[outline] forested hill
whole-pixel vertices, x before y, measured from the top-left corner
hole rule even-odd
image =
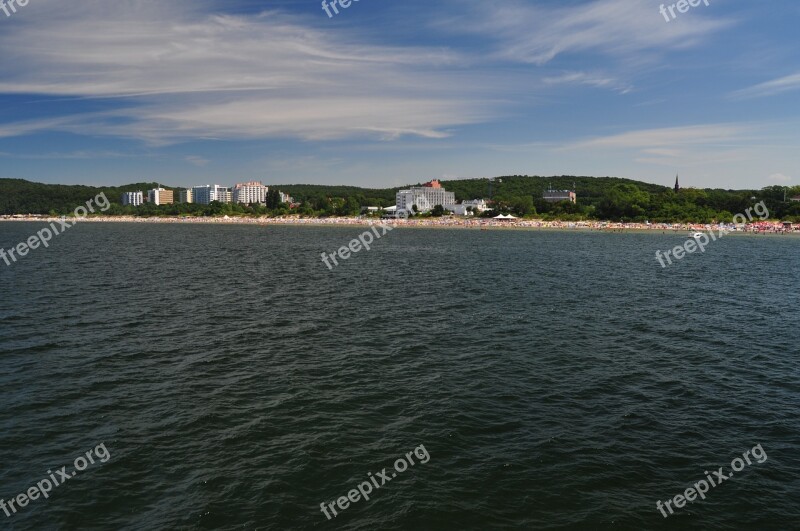
[[[111,202],[120,203],[122,193],[128,191],[144,191],[161,186],[168,189],[172,188],[154,183],[138,183],[117,187],[97,187],[77,185],[60,185],[37,183],[19,179],[0,179],[0,215],[19,214],[47,214],[51,213],[65,214],[72,211],[78,206],[83,205],[90,199],[103,192]]]
[[[37,183],[19,179],[0,179],[0,214],[45,214],[51,211],[68,212],[103,191],[112,203],[119,203],[122,192],[129,191],[144,191],[160,186],[154,182],[132,184],[114,187],[96,187],[76,185],[57,185]],[[575,186],[581,199],[592,203],[600,199],[604,191],[617,184],[631,184],[648,193],[662,193],[666,187],[627,179],[604,177],[576,177],[570,176],[550,177],[506,176],[493,179],[491,187],[492,196],[530,196],[535,199],[541,198],[543,191],[551,187],[555,189],[571,189]],[[299,201],[309,201],[326,198],[357,199],[361,206],[389,206],[394,204],[397,190],[420,184],[415,183],[398,188],[375,189],[350,186],[313,185],[309,184],[273,185],[280,190],[289,194]],[[457,200],[489,198],[489,179],[477,179],[442,181],[443,186],[449,191],[454,191]],[[176,190],[181,188],[159,185],[165,188]]]
[[[534,198],[541,198],[544,191],[549,188],[558,189],[577,189],[579,197],[599,199],[604,191],[617,184],[631,184],[648,193],[657,193],[665,191],[667,187],[627,179],[608,177],[580,177],[572,176],[550,177],[526,176],[505,176],[492,179],[490,188],[490,179],[442,180],[442,186],[448,191],[454,192],[458,201],[470,199],[489,198],[490,192],[492,196],[530,196]],[[300,200],[311,199],[318,196],[329,197],[363,197],[368,204],[370,198],[387,202],[384,206],[394,204],[397,191],[422,184],[416,183],[397,188],[385,189],[371,189],[348,186],[301,185],[275,185],[281,190]]]
[[[491,185],[492,195],[513,197],[530,195],[535,199],[541,198],[544,191],[549,189],[558,190],[575,190],[580,198],[591,203],[598,201],[604,193],[616,185],[635,185],[639,190],[652,194],[661,193],[667,191],[669,187],[627,179],[612,177],[562,176],[549,177],[529,176],[506,176],[493,179]],[[488,197],[489,179],[471,179],[468,180],[442,181],[443,186],[449,191],[454,191],[457,197],[468,199]]]
[[[671,187],[612,177],[561,176],[551,177],[524,176],[505,176],[492,179],[474,179],[441,181],[446,190],[454,192],[457,200],[493,198],[496,211],[524,216],[537,216],[550,219],[594,219],[636,221],[690,221],[707,222],[730,219],[758,201],[765,200],[773,219],[785,218],[800,221],[800,203],[784,199],[800,195],[800,187],[773,186],[760,190],[730,190],[685,188],[676,194]],[[114,206],[108,214],[157,215],[285,214],[289,212],[287,204],[268,212],[261,208],[238,205],[176,205],[132,207],[120,207],[120,195],[126,191],[144,191],[157,187],[157,183],[138,183],[115,187],[51,185],[12,179],[0,179],[0,215],[15,214],[67,214],[99,193],[104,192]],[[397,190],[420,184],[414,183],[398,188],[373,189],[350,186],[304,185],[275,185],[264,183],[294,197],[300,205],[293,212],[311,216],[356,215],[363,206],[387,207],[394,204]],[[551,188],[558,190],[576,190],[578,199],[577,204],[566,203],[552,204],[542,200],[543,191]],[[163,186],[175,190],[179,188]]]
[[[614,177],[558,176],[549,177],[515,175],[485,179],[471,179],[442,181],[443,188],[454,192],[458,201],[479,198],[493,198],[498,211],[523,216],[535,216],[552,219],[593,219],[639,221],[695,221],[699,222],[730,221],[734,214],[743,212],[757,201],[765,200],[773,219],[787,218],[800,221],[800,203],[783,200],[800,194],[800,187],[787,188],[775,186],[759,190],[735,190],[684,188],[676,194],[673,187]],[[397,189],[368,189],[352,187],[309,185],[279,185],[278,188],[318,211],[327,205],[326,200],[333,198],[343,198],[341,206],[334,209],[337,213],[351,212],[358,206],[388,206],[394,204]],[[543,192],[549,189],[577,191],[577,205],[565,204],[550,204],[543,200]],[[682,184],[692,186],[684,177]]]

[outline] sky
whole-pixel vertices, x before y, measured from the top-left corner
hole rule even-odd
[[[678,172],[683,186],[735,189],[798,185],[800,174],[800,48],[796,37],[800,6],[796,0],[710,0],[681,11],[651,0],[359,0],[328,14],[318,0],[31,0],[6,16],[0,9],[0,177],[64,184],[111,185],[154,181],[171,186],[228,185],[250,180],[273,184],[343,184],[374,188],[395,187],[433,179],[480,178],[508,175],[577,175],[622,177],[671,186]]]

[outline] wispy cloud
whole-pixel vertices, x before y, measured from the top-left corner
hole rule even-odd
[[[20,121],[12,123],[0,123],[0,138],[6,138],[25,135],[42,131],[55,130],[68,125],[73,120],[69,117],[60,117],[56,118],[51,118],[31,120]]]
[[[144,153],[136,151],[126,152],[107,150],[74,150],[76,151],[57,152],[59,151],[47,152],[0,152],[0,157],[24,160],[89,160],[96,161],[106,159],[132,158],[141,159],[147,157],[156,157],[151,153]]]
[[[734,99],[743,99],[769,96],[800,89],[800,73],[796,73],[752,86],[738,91],[733,92],[730,96]]]
[[[665,154],[664,150],[680,146],[715,145],[737,143],[745,143],[748,139],[747,133],[753,133],[754,127],[749,125],[735,124],[713,124],[709,125],[700,125],[631,131],[623,133],[590,139],[573,144],[571,148],[638,148],[649,149],[651,153],[658,149],[658,154]]]
[[[543,79],[544,83],[550,85],[572,84],[583,85],[587,85],[599,88],[604,88],[617,91],[622,94],[626,94],[634,89],[631,85],[623,83],[612,77],[596,73],[582,72],[567,72],[559,76],[551,77],[547,77]]]
[[[563,150],[601,150],[605,152],[617,152],[617,155],[630,157],[630,160],[640,163],[679,167],[729,163],[747,160],[755,133],[758,127],[750,124],[706,124],[699,125],[630,131],[612,135],[583,140],[566,146]]]
[[[381,46],[358,38],[357,34],[310,27],[294,16],[279,12],[263,12],[259,16],[207,15],[220,9],[208,0],[176,0],[166,3],[149,0],[119,0],[113,3],[83,0],[64,10],[56,0],[40,0],[28,8],[33,24],[19,23],[0,33],[0,49],[15,49],[15,61],[5,63],[0,71],[0,93],[123,99],[114,111],[11,124],[0,128],[0,136],[20,135],[47,129],[80,133],[91,127],[91,133],[139,138],[155,145],[188,139],[285,137],[315,139],[375,136],[384,140],[410,134],[427,138],[444,138],[449,128],[480,122],[493,114],[491,100],[480,97],[480,76],[454,89],[447,81],[447,68],[458,69],[459,55],[446,49]],[[20,41],[36,45],[17,46]]]
[[[210,161],[200,156],[190,155],[191,156],[186,156],[184,160],[195,166],[199,167],[203,167],[207,165]]]
[[[710,34],[735,25],[733,20],[721,18],[718,14],[712,18],[699,13],[681,20],[679,24],[667,24],[658,12],[658,7],[648,0],[601,0],[562,7],[534,5],[517,0],[487,0],[479,3],[469,15],[459,20],[458,30],[481,34],[487,38],[498,41],[496,56],[510,61],[543,65],[559,55],[580,52],[609,55],[639,61],[639,53],[692,48],[704,41]]]

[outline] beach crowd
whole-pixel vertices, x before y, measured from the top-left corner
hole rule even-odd
[[[724,229],[729,232],[764,233],[782,234],[795,232],[800,234],[800,223],[787,228],[782,222],[767,221],[758,221],[742,224],[727,223],[713,224],[685,223],[632,223],[593,221],[550,221],[523,219],[497,220],[489,218],[476,218],[468,219],[452,217],[433,218],[389,219],[381,222],[394,227],[433,227],[479,229],[550,229],[608,231],[671,231],[678,232],[715,230]],[[299,225],[318,226],[339,225],[367,226],[376,222],[375,218],[357,217],[303,218],[296,216],[274,217],[159,217],[105,216],[100,215],[83,218],[80,222],[135,223],[179,223],[271,225]],[[36,221],[47,222],[56,221],[63,218],[46,216],[18,216],[0,216],[0,221]]]

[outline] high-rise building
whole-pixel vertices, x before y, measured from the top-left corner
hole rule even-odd
[[[179,191],[178,198],[179,196],[178,202],[183,203],[193,203],[194,201],[193,193],[192,189],[185,189]]]
[[[435,205],[450,205],[455,204],[455,194],[452,192],[448,192],[443,188],[438,180],[433,180],[419,187],[413,187],[407,190],[401,190],[396,193],[396,206],[398,211],[402,211],[411,212],[416,204],[418,212],[423,213],[430,211]]]
[[[148,201],[156,205],[163,205],[170,204],[174,203],[174,194],[172,190],[167,190],[163,188],[156,188],[148,191]]]
[[[214,184],[216,185],[211,185],[197,186],[192,188],[193,198],[195,203],[207,205],[214,201],[225,202],[230,202],[230,190],[224,187]]]
[[[122,194],[121,201],[123,205],[141,206],[144,202],[144,192],[140,191],[134,192],[126,192]]]
[[[232,196],[233,194],[232,201],[235,203],[250,204],[266,202],[266,198],[269,188],[260,182],[252,181],[250,182],[237,184],[233,187]]]

